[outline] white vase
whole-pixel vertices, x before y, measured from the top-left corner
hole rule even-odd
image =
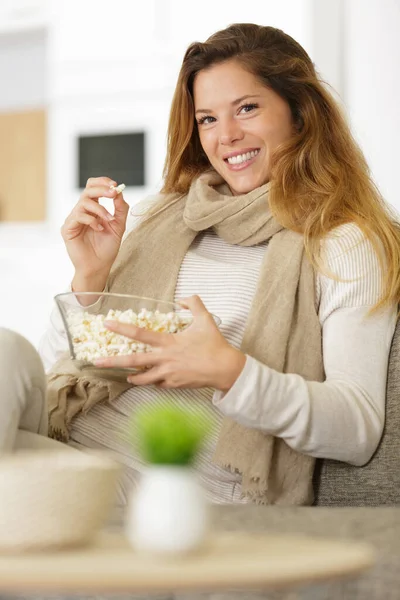
[[[128,508],[126,522],[126,534],[129,541],[135,549],[148,552],[167,554],[185,553],[196,549],[201,545],[207,532],[208,512],[208,507],[204,492],[193,470],[188,467],[184,467],[168,465],[151,465],[143,475],[137,489],[133,492]]]

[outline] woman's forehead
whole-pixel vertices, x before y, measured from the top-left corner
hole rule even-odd
[[[235,61],[228,61],[226,62],[217,64],[201,71],[196,75],[193,88],[194,98],[196,109],[206,109],[212,107],[202,105],[206,100],[218,102],[222,101],[232,103],[245,96],[254,95],[261,95],[269,89],[261,83],[254,75],[240,65]]]

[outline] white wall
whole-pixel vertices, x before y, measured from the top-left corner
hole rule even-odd
[[[190,8],[186,0],[150,0],[143,4],[126,0],[115,0],[112,5],[106,0],[71,0],[54,4],[49,37],[49,170],[49,220],[55,226],[60,224],[79,198],[79,191],[75,188],[76,172],[75,140],[79,133],[91,134],[144,129],[148,135],[146,188],[127,189],[125,196],[130,205],[160,187],[165,150],[166,131],[170,104],[177,75],[186,46],[194,40],[205,40],[212,32],[238,21],[266,23],[283,29],[294,37],[311,52],[313,45],[312,35],[314,0],[265,0],[246,4],[239,0],[223,1],[205,0],[198,6]]]
[[[312,0],[311,9],[310,33],[311,43],[310,54],[322,79],[329,85],[330,91],[335,93],[336,98],[343,102],[345,68],[343,52],[344,50],[343,44],[345,12],[344,5],[347,0],[334,0],[330,1],[322,0]]]
[[[346,60],[345,98],[354,132],[370,164],[374,178],[385,198],[399,211],[400,207],[400,198],[398,176],[400,160],[400,0],[352,0],[345,4],[346,10],[345,52]]]
[[[396,168],[399,158],[397,139],[400,132],[400,78],[396,77],[400,60],[400,5],[398,0],[263,0],[245,3],[241,0],[206,0],[192,9],[186,0],[113,0],[62,0],[55,2],[44,0],[2,0],[0,4],[0,76],[3,81],[0,110],[11,110],[49,103],[48,217],[51,224],[57,227],[76,201],[74,141],[79,132],[102,133],[146,128],[148,139],[147,188],[127,191],[130,204],[159,186],[165,149],[165,136],[170,100],[184,50],[192,40],[203,40],[215,30],[237,21],[251,21],[280,27],[297,39],[308,51],[325,79],[332,84],[346,104],[355,134],[366,154],[377,182],[387,199],[396,207],[400,207],[397,190]]]
[[[46,31],[41,29],[21,33],[17,32],[0,34],[0,79],[1,83],[0,106],[0,112],[25,110],[26,109],[44,108],[47,103],[46,42]]]
[[[55,305],[53,299],[54,295],[64,291],[73,274],[73,270],[65,250],[59,231],[51,231],[46,224],[35,225],[31,223],[17,226],[7,223],[0,226],[0,265],[1,283],[0,306],[0,327],[6,327],[20,333],[29,339],[33,344],[37,345],[47,326],[50,313]]]

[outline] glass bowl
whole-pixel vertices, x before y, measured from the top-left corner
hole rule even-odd
[[[116,320],[155,331],[171,333],[178,333],[188,327],[194,319],[191,311],[176,303],[132,295],[114,293],[80,292],[68,292],[56,295],[54,299],[60,312],[67,336],[70,354],[71,358],[79,369],[101,370],[93,364],[95,359],[110,356],[117,356],[151,351],[151,347],[126,337],[110,331],[104,327],[104,320]],[[102,367],[105,376],[113,375],[113,379],[126,380],[127,373],[139,371],[134,368],[112,368]],[[222,322],[217,316],[212,315],[217,326]]]

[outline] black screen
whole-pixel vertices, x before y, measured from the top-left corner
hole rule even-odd
[[[119,183],[123,183],[127,186],[145,186],[144,148],[145,140],[145,133],[133,133],[106,135],[84,136],[78,137],[78,187],[84,188],[89,177],[107,176]]]

